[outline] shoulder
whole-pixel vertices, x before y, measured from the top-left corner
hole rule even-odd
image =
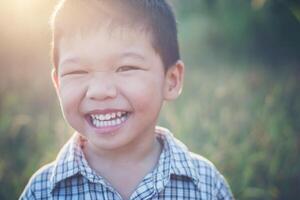
[[[212,162],[200,155],[192,152],[188,149],[186,145],[176,138],[167,129],[159,128],[157,132],[160,133],[160,137],[164,140],[164,143],[167,147],[165,151],[169,153],[172,158],[170,160],[172,168],[172,173],[176,175],[181,175],[189,177],[194,183],[197,187],[200,193],[207,197],[211,196],[214,199],[222,199],[229,200],[233,199],[233,197],[229,186],[226,180],[222,174],[218,170]]]
[[[210,176],[214,176],[214,174],[218,172],[217,168],[215,166],[211,161],[204,157],[200,155],[193,152],[188,152],[188,156],[192,163],[192,166],[196,171],[198,175],[205,175],[209,174]]]
[[[25,188],[20,198],[19,197],[20,200],[31,199],[39,199],[47,197],[50,191],[51,185],[51,177],[53,174],[54,162],[47,164],[42,167],[36,172],[33,174]]]
[[[31,177],[22,194],[20,199],[48,199],[52,194],[52,190],[56,187],[58,183],[71,177],[78,173],[79,169],[78,162],[82,159],[80,147],[78,145],[78,135],[74,134],[64,146],[63,146],[54,162],[47,164],[42,167]]]
[[[189,156],[192,162],[192,166],[191,166],[195,172],[197,179],[198,187],[203,190],[210,190],[213,196],[217,198],[218,199],[224,199],[229,200],[233,199],[233,196],[229,186],[225,178],[224,177],[215,166],[212,162],[200,155],[192,152],[189,152]]]

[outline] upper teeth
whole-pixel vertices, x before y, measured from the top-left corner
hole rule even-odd
[[[90,116],[94,119],[101,120],[108,120],[113,119],[117,117],[120,117],[126,113],[127,112],[112,112],[114,113],[100,114],[93,114]]]

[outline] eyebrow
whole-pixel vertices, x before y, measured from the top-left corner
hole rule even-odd
[[[121,58],[132,57],[140,60],[144,60],[143,61],[147,59],[143,56],[137,53],[133,52],[126,52],[120,55],[122,56],[120,56]]]
[[[68,57],[65,59],[60,63],[59,62],[59,66],[61,66],[66,64],[75,63],[73,64],[79,63],[79,59],[74,57],[69,57],[68,59]]]

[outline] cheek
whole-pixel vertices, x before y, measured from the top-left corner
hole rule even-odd
[[[73,112],[78,110],[83,93],[84,89],[84,85],[83,84],[79,85],[81,84],[72,83],[74,84],[61,84],[60,91],[60,101],[62,108],[63,111],[65,115],[68,115]]]
[[[145,77],[142,77],[137,80],[124,82],[124,84],[122,84],[122,88],[121,91],[124,91],[124,95],[127,97],[134,108],[140,110],[149,110],[149,108],[156,109],[161,104],[163,91],[163,84],[162,79],[144,76]]]

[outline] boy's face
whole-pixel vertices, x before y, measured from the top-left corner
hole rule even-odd
[[[57,91],[65,118],[70,125],[77,131],[86,137],[89,142],[95,147],[99,149],[114,149],[128,145],[142,142],[153,135],[154,128],[162,105],[163,101],[175,99],[179,95],[181,88],[183,72],[183,64],[178,62],[166,72],[165,71],[160,57],[154,50],[150,42],[149,36],[144,33],[121,28],[110,32],[101,27],[99,30],[85,34],[76,34],[72,37],[62,39],[59,45],[59,63],[57,75],[53,72],[53,78]]]

